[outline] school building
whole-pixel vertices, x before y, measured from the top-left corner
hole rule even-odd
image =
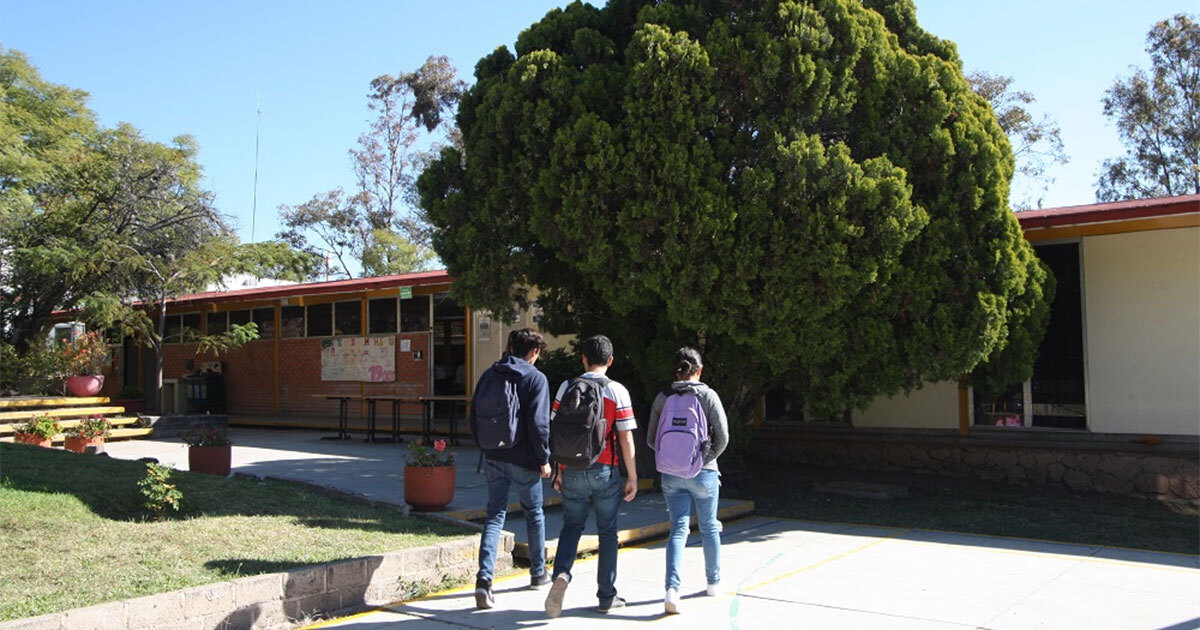
[[[1200,423],[1200,195],[1025,211],[1017,215],[1026,236],[1058,280],[1049,325],[1031,380],[1004,392],[975,392],[954,382],[929,384],[908,396],[883,399],[843,423],[810,423],[784,392],[768,395],[756,420],[755,446],[764,456],[802,462],[975,475],[1021,483],[1048,483],[1120,493],[1197,500]],[[222,391],[221,408],[235,424],[330,426],[338,416],[338,402],[322,397],[330,394],[419,396],[468,394],[478,376],[500,356],[509,329],[538,325],[530,312],[508,325],[455,303],[449,292],[453,278],[439,271],[393,276],[250,288],[180,297],[170,303],[164,358],[163,410],[185,412],[189,374],[206,371]],[[257,322],[261,338],[221,357],[198,356],[186,332],[214,333],[247,321]],[[121,349],[103,393],[110,396],[122,385],[147,386],[155,362],[150,350],[127,344]],[[350,428],[364,427],[365,404],[350,404]]]
[[[1197,468],[1200,446],[1200,194],[1020,212],[1017,216],[1027,239],[1056,276],[1057,288],[1048,326],[1031,380],[1003,392],[977,392],[956,382],[931,383],[909,395],[878,400],[865,411],[854,413],[848,424],[808,424],[784,395],[769,396],[755,442],[765,456],[791,461],[967,475],[1027,484],[1061,484],[1072,488],[1196,501],[1200,496]]]

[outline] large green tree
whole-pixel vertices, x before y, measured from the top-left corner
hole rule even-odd
[[[99,132],[92,112],[86,106],[86,93],[44,81],[21,52],[0,50],[0,333],[5,341],[24,353],[31,338],[43,328],[54,309],[81,296],[93,255],[85,240],[71,237],[87,227],[78,225],[78,218],[87,215],[91,200],[78,192],[84,169],[95,160],[94,148]]]
[[[1200,194],[1200,26],[1194,17],[1182,13],[1155,24],[1148,34],[1146,49],[1152,59],[1149,73],[1137,68],[1129,77],[1116,80],[1102,100],[1104,115],[1112,120],[1126,149],[1125,155],[1107,160],[1102,165],[1097,187],[1097,200],[1106,201],[1190,194]]]
[[[218,285],[223,277],[238,272],[298,280],[315,271],[315,260],[279,241],[241,245],[201,185],[202,171],[196,160],[197,147],[191,137],[181,136],[168,145],[147,140],[129,124],[105,130],[96,126],[84,93],[46,82],[19,52],[0,53],[0,179],[0,329],[6,342],[24,354],[46,329],[54,310],[77,309],[88,323],[101,328],[118,327],[158,351],[160,380],[165,304],[173,297]],[[235,337],[205,340],[208,346],[227,344]]]
[[[422,204],[436,228],[433,246],[456,278],[456,295],[469,305],[504,314],[529,301],[525,286],[538,286],[545,325],[558,332],[607,332],[648,395],[670,378],[669,357],[676,346],[695,343],[706,355],[706,378],[716,383],[733,414],[742,418],[767,388],[786,384],[815,416],[845,412],[877,397],[964,375],[1007,348],[1025,351],[1020,361],[1003,362],[1026,370],[1037,344],[1012,344],[1009,340],[1040,339],[1046,276],[1006,204],[1013,165],[1012,151],[989,105],[966,82],[954,46],[919,29],[910,0],[778,2],[662,2],[615,0],[601,9],[578,3],[551,12],[520,34],[513,53],[502,47],[476,64],[476,81],[457,110],[464,147],[445,149],[419,180]]]

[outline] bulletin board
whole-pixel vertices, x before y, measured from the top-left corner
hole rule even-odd
[[[375,337],[349,337],[321,340],[321,381],[392,382],[396,381],[395,336],[379,336]]]

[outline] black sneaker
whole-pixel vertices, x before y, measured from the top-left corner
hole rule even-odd
[[[606,614],[615,609],[624,608],[626,605],[626,600],[618,596],[606,603],[601,601],[597,609],[599,613]]]
[[[542,574],[530,577],[530,588],[533,590],[541,590],[550,585],[552,580],[547,572],[543,572]]]
[[[490,609],[494,607],[494,597],[490,580],[477,579],[476,583],[475,596],[476,605],[478,609]]]

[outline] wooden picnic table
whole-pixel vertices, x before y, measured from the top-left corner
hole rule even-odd
[[[470,397],[465,395],[434,395],[419,397],[425,406],[423,420],[424,438],[428,444],[432,431],[434,405],[438,402],[452,402],[449,426],[449,434],[452,445],[458,445],[457,426],[457,411],[460,402],[463,407],[465,421],[467,405],[470,401]]]
[[[400,436],[400,418],[399,407],[403,404],[422,404],[421,396],[380,394],[381,395],[366,395],[363,399],[367,402],[368,410],[368,442],[386,442],[399,443],[405,441]],[[390,438],[375,438],[376,424],[376,401],[390,401],[392,405],[391,415],[392,429]]]
[[[348,401],[351,399],[362,399],[361,395],[349,394],[314,394],[313,398],[323,398],[329,400],[337,400],[339,403],[338,428],[338,434],[335,436],[323,436],[321,440],[344,440],[351,439],[348,429]]]
[[[432,437],[434,417],[434,406],[439,402],[453,402],[449,422],[449,437],[453,445],[458,445],[457,428],[458,406],[462,403],[465,421],[466,407],[471,397],[464,395],[396,395],[388,394],[370,395],[348,394],[314,394],[313,397],[339,401],[338,432],[337,436],[325,436],[320,439],[337,440],[351,439],[348,430],[348,404],[350,400],[361,400],[367,403],[368,433],[367,442],[403,442],[399,432],[400,422],[399,406],[403,404],[422,404],[422,432],[424,440],[427,444]],[[377,401],[390,401],[392,405],[392,430],[390,439],[376,438],[376,405]]]

